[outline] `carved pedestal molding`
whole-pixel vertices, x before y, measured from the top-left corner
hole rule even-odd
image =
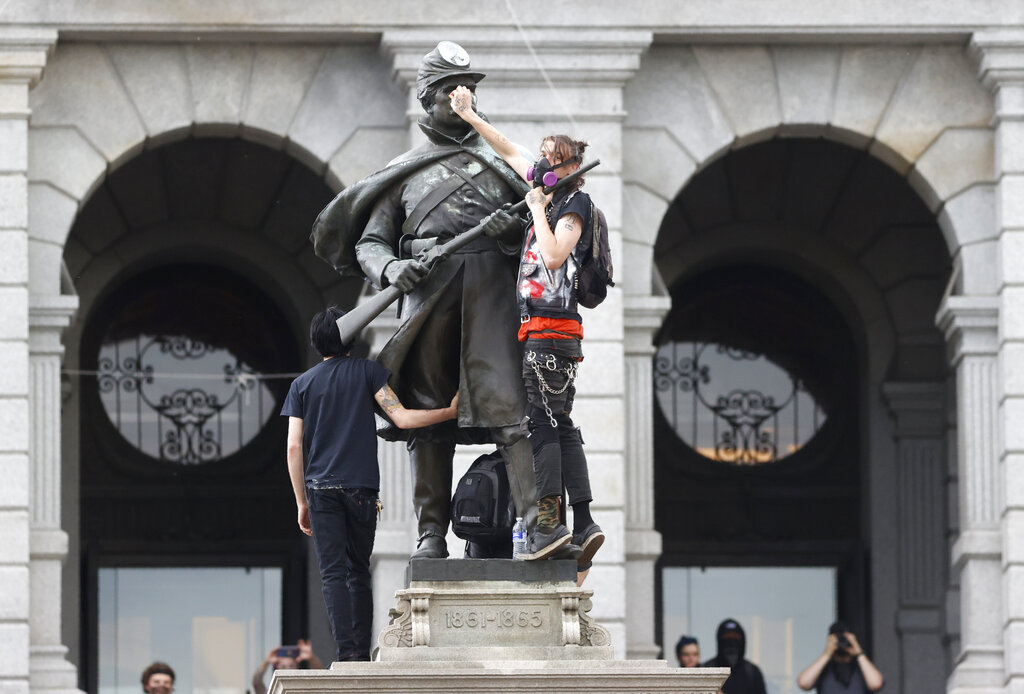
[[[652,361],[654,352],[653,335],[660,327],[672,304],[668,296],[627,296],[624,300],[626,415],[626,569],[627,590],[630,598],[626,608],[627,657],[631,659],[649,659],[657,657],[659,649],[655,641],[655,565],[662,551],[661,535],[654,528],[654,454]]]
[[[1000,435],[997,456],[1000,469],[997,475],[997,487],[1003,490],[999,519],[1002,535],[1002,637],[1004,652],[1004,691],[1024,691],[1024,540],[1024,438],[1024,380],[1018,374],[1024,364],[1024,220],[1024,29],[979,32],[972,37],[971,47],[978,61],[980,78],[993,93],[995,105],[996,222],[999,240],[1000,277],[999,351],[998,392]]]
[[[952,549],[952,570],[960,575],[961,648],[948,684],[949,692],[1002,692],[1003,672],[1003,606],[1002,597],[1000,509],[998,490],[998,380],[997,371],[999,298],[992,296],[953,296],[946,299],[937,316],[937,323],[947,339],[950,361],[956,372],[957,409],[957,451],[959,490],[959,536]]]
[[[895,430],[898,490],[899,604],[896,626],[900,636],[903,690],[941,691],[945,684],[944,616],[942,609],[947,581],[947,565],[945,539],[946,520],[945,393],[945,383],[890,383],[883,384],[883,393],[896,422]]]

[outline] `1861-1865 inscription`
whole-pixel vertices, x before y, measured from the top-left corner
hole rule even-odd
[[[504,608],[452,609],[446,608],[441,611],[445,627],[451,629],[541,629],[545,626],[544,610],[538,609],[512,609]]]

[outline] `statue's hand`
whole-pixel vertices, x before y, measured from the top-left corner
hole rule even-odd
[[[521,240],[524,223],[519,217],[510,214],[502,209],[498,209],[485,219],[483,233],[487,236],[497,241],[507,243],[517,243]]]
[[[432,268],[436,262],[444,260],[449,257],[448,253],[443,251],[441,246],[435,243],[428,247],[417,251],[415,257],[418,261],[428,268]]]
[[[384,276],[388,283],[395,286],[404,293],[408,293],[428,272],[429,268],[415,258],[407,260],[398,260],[390,262],[384,271]]]

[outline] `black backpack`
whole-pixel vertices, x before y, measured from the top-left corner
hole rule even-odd
[[[589,231],[589,242],[583,247],[588,249],[579,258],[580,263],[575,280],[575,287],[577,302],[587,308],[595,308],[603,302],[607,295],[608,286],[614,286],[612,261],[609,242],[607,221],[602,211],[591,202],[592,227]]]
[[[511,497],[504,459],[498,450],[478,457],[459,481],[451,501],[451,520],[453,532],[462,539],[481,543],[510,542],[512,529],[516,520],[514,504]]]

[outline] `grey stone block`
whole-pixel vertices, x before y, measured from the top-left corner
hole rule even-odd
[[[193,104],[195,122],[207,127],[203,132],[210,134],[229,134],[232,130],[231,126],[240,122],[244,97],[249,81],[252,63],[252,52],[250,46],[244,44],[190,45],[186,47],[185,53]],[[225,131],[207,126],[229,126]]]
[[[629,112],[625,124],[629,127],[652,127],[665,126],[686,149],[689,155],[698,162],[706,161],[733,141],[734,134],[692,52],[684,47],[654,46],[644,58],[642,70],[624,88],[625,109]]]
[[[141,147],[146,134],[138,115],[102,47],[95,44],[61,43],[47,67],[43,80],[30,94],[33,129],[43,126],[74,126],[82,132],[107,161],[113,162]]]
[[[834,102],[832,124],[838,129],[858,133],[869,137],[873,135],[889,101],[914,52],[903,47],[869,46],[845,48],[841,57]]]
[[[943,130],[950,126],[963,126],[986,127],[992,116],[992,99],[977,79],[974,71],[961,47],[925,47],[902,82],[877,131],[877,138],[909,162],[915,162]]]
[[[406,573],[406,587],[417,581],[450,581],[454,582],[481,581],[552,582],[567,581],[575,585],[576,579],[576,562],[567,560],[529,561],[520,561],[509,559],[425,559],[410,561]]]
[[[193,118],[191,92],[183,50],[180,45],[128,44],[109,46],[108,54],[141,118],[150,137],[190,127]]]
[[[782,120],[773,62],[766,48],[759,46],[728,47],[718,46],[699,46],[692,49],[729,122],[738,137],[756,137],[759,133],[772,132]]]

